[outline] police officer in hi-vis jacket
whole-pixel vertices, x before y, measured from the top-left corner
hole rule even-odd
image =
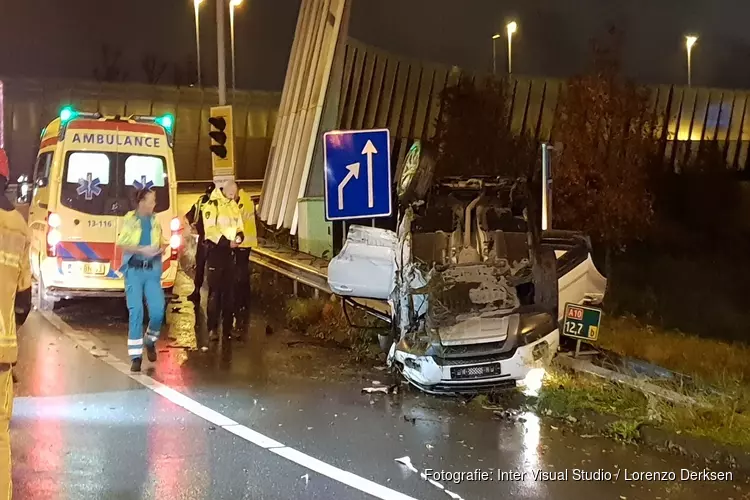
[[[207,202],[201,207],[207,252],[207,278],[209,289],[207,312],[207,324],[210,340],[215,342],[219,338],[218,329],[221,318],[223,336],[227,339],[231,338],[234,320],[234,289],[236,280],[235,271],[234,250],[244,242],[243,224],[240,209],[235,200],[238,186],[233,181],[226,184],[223,189],[215,189]]]

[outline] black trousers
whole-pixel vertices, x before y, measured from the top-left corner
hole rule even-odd
[[[196,250],[196,268],[194,280],[195,291],[194,292],[196,296],[200,296],[200,291],[203,285],[207,258],[207,251],[206,244],[203,238],[199,238]]]
[[[209,243],[207,258],[207,278],[209,289],[207,309],[207,326],[209,331],[217,331],[221,317],[224,336],[228,336],[232,333],[234,314],[234,291],[236,284],[235,265],[233,251],[230,247],[217,246]]]
[[[237,327],[243,331],[247,326],[249,321],[250,307],[250,273],[249,262],[250,248],[238,248],[234,250],[235,258],[236,285],[235,292],[235,316],[237,320]]]

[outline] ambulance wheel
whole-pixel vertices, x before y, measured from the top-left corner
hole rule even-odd
[[[37,286],[36,304],[36,308],[41,311],[52,311],[54,308],[55,301],[49,298],[46,293],[46,288],[42,279],[40,275]]]

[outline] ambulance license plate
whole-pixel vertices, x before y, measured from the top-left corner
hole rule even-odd
[[[101,263],[84,263],[83,270],[84,275],[93,276],[97,276],[104,275],[106,271],[105,264]]]

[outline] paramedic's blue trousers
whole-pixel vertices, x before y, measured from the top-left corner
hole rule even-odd
[[[144,318],[143,304],[145,299],[149,314],[149,322],[145,337],[146,345],[153,345],[158,338],[164,320],[165,308],[165,300],[164,293],[161,287],[161,265],[146,269],[128,267],[125,272],[125,287],[126,297],[129,314],[128,353],[131,359],[142,358],[144,342],[143,322]]]

